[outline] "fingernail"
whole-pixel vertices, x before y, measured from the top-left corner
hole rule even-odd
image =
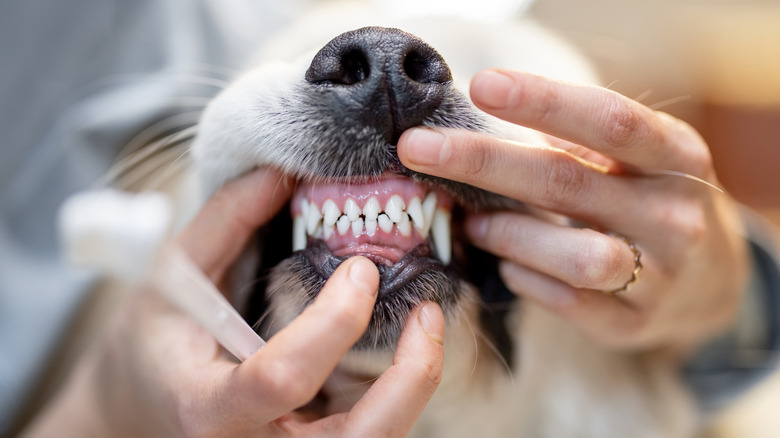
[[[443,345],[443,333],[441,330],[443,327],[443,316],[441,311],[436,304],[429,302],[424,304],[418,315],[419,322],[423,331],[427,337],[439,345]]]
[[[348,277],[351,282],[362,291],[372,297],[376,297],[378,290],[378,272],[373,262],[363,257],[356,257],[349,260],[350,265],[348,267]]]
[[[474,215],[467,218],[466,226],[466,230],[469,237],[473,240],[481,240],[486,236],[487,232],[488,222],[489,220],[487,216],[481,215]]]
[[[415,164],[425,166],[436,165],[446,161],[449,156],[449,146],[446,136],[440,132],[429,128],[414,128],[408,136],[406,142],[406,155],[411,164]]]
[[[479,105],[489,108],[500,109],[507,108],[510,104],[510,99],[515,87],[515,82],[513,78],[497,70],[484,70],[476,75],[472,80],[470,92],[473,100]]]

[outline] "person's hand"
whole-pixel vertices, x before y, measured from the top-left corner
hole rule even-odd
[[[564,83],[521,72],[487,70],[477,75],[471,83],[471,97],[478,107],[499,118],[540,131],[549,144],[524,145],[462,130],[419,128],[404,132],[397,147],[401,160],[409,169],[471,184],[571,218],[589,227],[566,227],[510,211],[476,215],[467,220],[467,232],[474,244],[503,258],[500,272],[509,289],[553,311],[604,346],[634,350],[661,348],[684,354],[725,328],[734,316],[746,276],[745,245],[735,205],[727,196],[703,183],[668,172],[683,173],[717,184],[708,148],[695,130],[681,121],[603,88]],[[608,292],[623,289],[637,267],[634,253],[618,234],[635,243],[643,268],[629,288],[615,295]]]
[[[351,411],[316,419],[294,412],[313,399],[340,359],[365,331],[374,305],[379,278],[377,269],[368,259],[357,257],[345,261],[327,282],[317,300],[296,319],[268,341],[267,345],[240,365],[231,360],[212,337],[186,316],[172,308],[151,290],[134,295],[116,319],[109,334],[81,367],[66,391],[30,436],[198,437],[335,436],[405,436],[436,389],[443,367],[443,317],[439,306],[428,302],[412,311],[395,353],[393,365],[383,373]],[[209,201],[177,240],[214,284],[221,284],[228,270],[258,226],[270,219],[289,197],[290,186],[274,171],[260,170],[224,186]]]

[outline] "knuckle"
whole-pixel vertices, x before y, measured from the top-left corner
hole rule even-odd
[[[283,361],[277,361],[267,364],[261,376],[263,380],[262,387],[266,388],[267,392],[274,395],[279,404],[284,406],[297,407],[303,405],[315,396],[319,388],[317,384],[313,382],[310,376],[299,368]]]
[[[556,87],[548,85],[538,86],[534,88],[534,98],[522,102],[521,104],[528,105],[532,105],[532,114],[535,119],[536,124],[545,125],[554,120],[560,106],[559,89]]]
[[[685,160],[688,171],[694,175],[706,177],[712,174],[714,167],[713,157],[705,141],[695,128],[686,122],[668,114],[663,112],[655,112],[661,121],[661,125],[666,128],[663,134],[669,143],[673,142],[678,143],[681,147],[681,153],[685,155]]]
[[[461,160],[464,173],[474,179],[480,179],[485,175],[491,173],[492,165],[494,158],[494,153],[492,148],[482,147],[475,142],[469,145],[469,153],[461,155],[465,159]]]
[[[651,131],[641,109],[629,101],[618,95],[614,95],[607,106],[605,120],[606,126],[605,137],[604,139],[609,146],[615,149],[623,149],[637,142],[641,137],[649,135]]]
[[[517,246],[516,239],[522,238],[523,230],[518,224],[511,220],[510,216],[506,215],[497,215],[489,219],[486,238],[482,243],[492,249],[499,254],[511,258]]]
[[[546,207],[556,210],[580,203],[583,197],[589,190],[588,183],[583,166],[574,160],[562,153],[558,153],[553,160],[555,162],[548,168],[547,179],[544,188],[545,191],[543,201]]]
[[[588,288],[603,288],[607,285],[622,281],[627,271],[623,248],[623,243],[613,238],[592,231],[593,235],[583,251],[579,251],[573,263],[575,271],[575,287]]]
[[[709,233],[709,227],[704,205],[697,201],[687,201],[683,202],[670,203],[664,214],[663,221],[668,224],[673,234],[678,245],[690,248],[698,247],[706,238]]]

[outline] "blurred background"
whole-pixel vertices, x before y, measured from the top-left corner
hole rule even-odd
[[[11,84],[0,91],[0,129],[7,147],[0,161],[0,215],[0,291],[0,302],[11,274],[24,278],[24,291],[34,297],[39,319],[29,324],[54,332],[68,321],[64,315],[43,312],[43,303],[54,309],[57,300],[67,295],[62,290],[68,276],[52,274],[60,259],[49,251],[54,239],[53,212],[57,204],[40,202],[40,196],[64,197],[66,193],[89,185],[111,163],[117,150],[101,148],[109,134],[122,145],[142,127],[181,107],[172,106],[180,96],[200,96],[200,89],[181,82],[181,68],[207,62],[225,66],[248,51],[258,35],[267,37],[295,16],[294,7],[315,0],[240,0],[245,7],[262,9],[262,13],[230,15],[219,1],[74,1],[38,0],[26,3],[0,0],[0,46],[14,46],[17,41],[37,42],[39,50],[8,54],[16,56],[0,59],[0,85]],[[595,64],[606,86],[689,122],[702,133],[712,150],[722,187],[780,227],[780,0],[536,0],[526,12],[557,32],[583,52]],[[777,438],[780,434],[780,374],[753,390],[709,429],[707,438]],[[133,78],[146,74],[155,80],[134,81],[121,92],[138,97],[138,106],[105,109],[111,99],[93,104],[87,97],[103,98],[104,78]],[[0,305],[0,334],[25,331],[19,328],[23,313]],[[46,345],[26,341],[22,344],[40,349],[26,356],[13,344],[15,362],[0,357],[0,367],[37,362]],[[188,49],[168,53],[168,33]],[[31,145],[41,146],[34,157],[23,156]],[[0,396],[14,383],[0,380]],[[87,5],[90,17],[75,9],[74,4]],[[8,12],[16,8],[30,14],[16,17]],[[422,7],[427,0],[408,0],[415,7]],[[468,0],[449,0],[448,7]],[[73,297],[81,296],[75,283]],[[73,103],[71,114],[62,110]],[[483,9],[485,1],[473,1]]]
[[[780,227],[780,1],[773,0],[549,0],[537,0],[531,7],[530,13],[558,32],[587,55],[595,64],[605,84],[616,91],[687,121],[699,130],[712,150],[721,185],[737,198]],[[715,422],[705,435],[709,438],[774,438],[780,436],[780,373],[775,375],[749,393]]]
[[[536,0],[529,13],[556,30],[594,61],[604,80],[612,89],[688,121],[700,131],[711,147],[722,185],[743,202],[758,210],[780,225],[780,2],[775,0],[590,0],[586,2],[575,0]]]

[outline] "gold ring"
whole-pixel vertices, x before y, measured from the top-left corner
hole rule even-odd
[[[615,295],[626,291],[638,280],[638,275],[641,271],[643,267],[641,260],[641,251],[636,246],[635,242],[622,235],[615,233],[609,233],[607,234],[626,243],[629,248],[632,252],[634,256],[634,262],[635,266],[632,272],[631,278],[621,287],[616,289],[602,292],[608,295]]]

